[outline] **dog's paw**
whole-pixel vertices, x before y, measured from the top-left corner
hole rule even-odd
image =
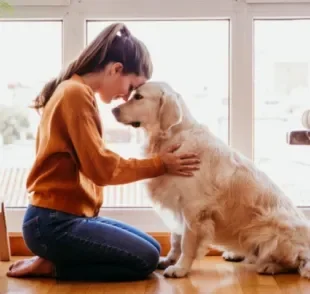
[[[157,268],[160,269],[165,269],[171,265],[173,265],[175,262],[175,260],[173,260],[167,257],[160,257],[160,258]]]
[[[243,256],[241,256],[232,252],[228,251],[225,251],[222,255],[222,256],[225,261],[236,262],[240,262],[244,260],[246,258]]]
[[[284,270],[282,266],[276,263],[268,263],[264,264],[258,265],[257,269],[257,273],[264,275],[273,275],[284,272]]]
[[[164,271],[163,275],[168,278],[181,278],[186,276],[188,272],[188,269],[176,266],[177,265],[171,265]]]

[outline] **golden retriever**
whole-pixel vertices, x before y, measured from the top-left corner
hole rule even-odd
[[[199,154],[202,162],[200,168],[193,177],[184,177],[165,175],[148,180],[147,185],[152,202],[173,214],[175,226],[172,228],[170,253],[165,257],[161,257],[158,268],[165,269],[164,277],[183,277],[189,273],[194,260],[205,255],[210,245],[225,248],[224,258],[230,260],[247,260],[254,264],[258,273],[274,274],[297,270],[302,277],[310,278],[310,226],[305,216],[294,206],[292,202],[270,178],[256,167],[251,161],[216,137],[207,127],[198,123],[188,109],[181,95],[177,93],[165,82],[148,82],[138,88],[127,102],[112,110],[119,123],[143,128],[148,136],[146,150],[146,155],[151,156],[176,143],[181,143],[181,147],[176,152],[193,151]]]

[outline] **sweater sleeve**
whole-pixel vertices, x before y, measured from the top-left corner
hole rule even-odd
[[[100,186],[124,184],[133,182],[162,175],[165,171],[164,165],[159,157],[147,159],[125,159],[112,151],[106,148],[100,132],[100,119],[98,110],[95,103],[95,98],[90,91],[84,86],[78,85],[74,85],[65,90],[63,98],[60,104],[61,115],[67,131],[68,138],[74,149],[78,159],[80,171],[97,185]]]

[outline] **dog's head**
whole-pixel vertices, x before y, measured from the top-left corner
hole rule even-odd
[[[170,130],[174,126],[182,122],[182,110],[178,94],[167,84],[162,82],[148,82],[137,88],[128,101],[113,109],[112,112],[117,120],[121,123],[135,127],[142,127],[148,131],[152,131],[156,130],[166,132]]]

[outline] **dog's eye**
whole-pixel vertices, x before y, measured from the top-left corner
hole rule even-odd
[[[140,94],[136,93],[134,96],[134,99],[139,100],[140,100],[144,97]]]

